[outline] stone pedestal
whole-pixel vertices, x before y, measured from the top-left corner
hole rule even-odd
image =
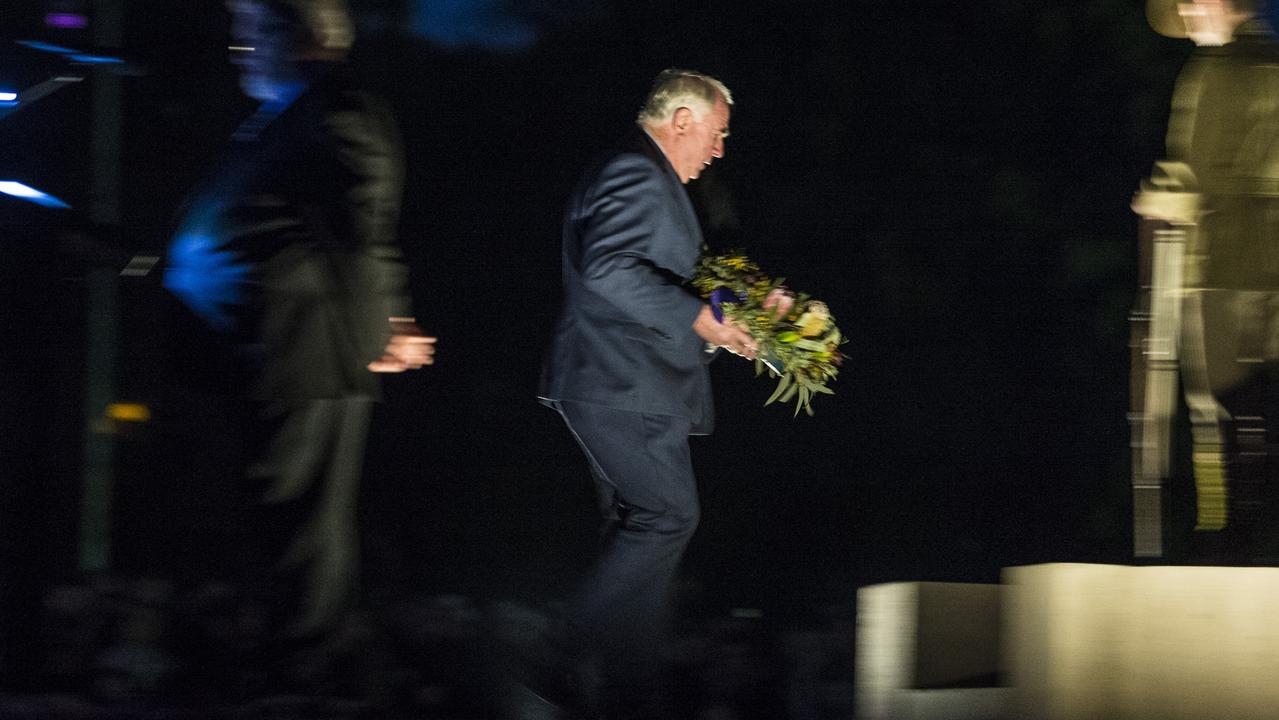
[[[1008,717],[1018,720],[1091,720],[1103,718],[1142,720],[1265,719],[1279,718],[1279,568],[1139,567],[1070,564],[1050,564],[1005,570],[1003,633],[1005,680],[1015,690]]]
[[[995,585],[923,582],[882,584],[859,590],[856,660],[857,716],[860,720],[992,720],[998,717],[1008,692],[998,685],[1000,614],[1000,587]]]

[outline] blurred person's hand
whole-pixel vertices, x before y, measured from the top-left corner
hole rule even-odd
[[[392,334],[381,358],[369,363],[367,367],[370,371],[380,373],[394,373],[417,369],[434,363],[436,337],[426,336],[417,325],[413,318],[390,318]]]

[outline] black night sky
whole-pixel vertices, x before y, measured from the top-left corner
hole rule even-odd
[[[702,492],[703,520],[685,561],[686,609],[693,614],[750,606],[781,617],[802,617],[852,599],[859,585],[892,580],[996,581],[1001,567],[1051,561],[1132,562],[1128,456],[1129,312],[1136,294],[1136,219],[1127,206],[1139,180],[1161,155],[1172,83],[1191,46],[1152,33],[1138,0],[988,1],[975,3],[731,2],[724,0],[487,3],[354,1],[364,31],[354,61],[363,79],[397,108],[409,164],[402,225],[420,323],[441,338],[436,367],[390,380],[374,426],[364,487],[366,586],[416,592],[538,599],[554,596],[588,557],[596,529],[586,467],[557,417],[534,400],[538,367],[558,304],[559,224],[563,203],[584,164],[626,130],[654,74],[668,66],[692,67],[722,78],[736,96],[727,156],[690,187],[713,248],[741,248],[792,286],[828,302],[850,342],[835,397],[819,397],[812,419],[763,403],[772,386],[735,357],[715,362],[717,432],[692,442]],[[5,199],[0,202],[7,320],[4,487],[12,582],[37,588],[74,579],[83,453],[87,269],[161,252],[181,198],[249,108],[225,59],[227,17],[221,1],[127,0],[123,45],[150,73],[123,79],[122,216],[107,227]],[[152,420],[114,435],[114,572],[141,577],[166,573],[165,533],[181,525],[216,481],[199,474],[199,428],[164,342],[170,301],[152,280],[124,278],[119,286],[116,398],[148,404]],[[0,176],[25,178],[80,208],[87,205],[90,80],[0,122]],[[1192,562],[1193,487],[1184,476],[1172,487],[1168,562]],[[45,73],[48,58],[6,47],[3,82]],[[40,27],[45,4],[30,0],[24,26],[4,31],[92,44]]]

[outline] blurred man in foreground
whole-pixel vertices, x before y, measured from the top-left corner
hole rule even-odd
[[[352,26],[343,0],[231,0],[233,51],[244,92],[262,105],[236,132],[227,154],[191,199],[171,245],[165,284],[200,321],[208,354],[200,364],[205,379],[239,402],[223,430],[239,437],[244,457],[228,458],[228,484],[236,483],[236,507],[195,529],[196,543],[227,559],[221,571],[266,609],[263,645],[243,661],[262,664],[263,675],[284,683],[339,631],[354,601],[358,570],[356,502],[372,402],[380,395],[377,373],[405,371],[433,363],[434,338],[424,337],[410,317],[406,270],[395,242],[404,167],[395,124],[385,106],[355,88],[343,61],[352,42]]]

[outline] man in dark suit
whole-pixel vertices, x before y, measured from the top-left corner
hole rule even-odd
[[[724,152],[732,98],[720,81],[692,71],[668,70],[658,76],[629,138],[589,170],[569,201],[562,232],[563,307],[544,369],[540,397],[560,412],[587,458],[606,525],[603,554],[570,607],[569,621],[602,658],[606,701],[614,706],[609,717],[660,717],[664,712],[662,671],[669,598],[682,554],[699,520],[699,506],[687,439],[690,434],[708,434],[714,422],[705,348],[720,347],[753,358],[755,343],[744,329],[716,321],[710,308],[687,287],[702,248],[702,236],[684,186]]]
[[[227,515],[213,518],[198,533],[217,536],[232,566],[221,569],[271,613],[263,657],[302,654],[336,632],[352,604],[357,577],[356,500],[372,402],[380,395],[376,373],[414,369],[433,362],[433,338],[423,336],[408,313],[406,271],[395,243],[403,170],[397,131],[386,107],[354,88],[343,61],[353,36],[344,0],[233,0],[233,50],[245,93],[263,104],[236,132],[227,156],[193,196],[171,244],[165,284],[201,322],[208,354],[202,368],[224,394],[239,401],[221,431],[239,437],[242,457],[231,459],[238,501]]]

